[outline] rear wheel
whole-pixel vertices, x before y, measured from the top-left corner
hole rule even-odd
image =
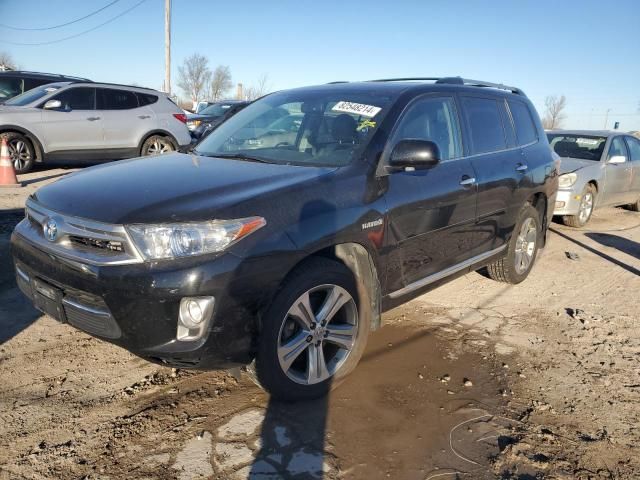
[[[563,222],[565,225],[577,228],[583,227],[588,222],[592,215],[595,202],[596,191],[594,186],[591,184],[587,184],[582,193],[578,213],[575,215],[566,215],[562,217]]]
[[[512,284],[517,284],[523,281],[528,275],[532,268],[536,258],[539,247],[539,240],[541,237],[541,225],[539,212],[532,205],[528,204],[521,210],[512,236],[509,242],[507,252],[505,256],[499,260],[487,266],[488,275],[494,280]]]
[[[363,353],[369,329],[368,315],[359,315],[356,284],[352,274],[344,265],[328,259],[314,258],[306,262],[290,276],[264,317],[255,364],[249,368],[250,373],[254,368],[259,384],[277,398],[288,400],[302,400],[322,396],[339,383],[357,364]]]
[[[165,136],[157,135],[151,135],[143,144],[141,151],[141,156],[157,155],[174,151],[176,150],[176,147],[169,137]]]
[[[35,161],[35,152],[31,141],[25,136],[19,133],[12,132],[3,134],[2,137],[6,139],[10,158],[11,159],[16,173],[21,174],[26,173],[32,169]]]

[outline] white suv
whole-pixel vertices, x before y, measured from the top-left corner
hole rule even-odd
[[[104,161],[156,154],[172,151],[191,143],[191,137],[186,125],[186,116],[179,107],[172,102],[166,94],[150,89],[110,84],[87,82],[61,82],[46,85],[30,90],[9,100],[0,107],[0,135],[6,138],[11,156],[17,173],[24,173],[30,170],[36,162],[64,160]]]

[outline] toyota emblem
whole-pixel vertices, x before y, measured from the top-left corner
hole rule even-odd
[[[48,219],[43,226],[43,232],[46,239],[51,242],[53,242],[57,239],[58,229],[57,224],[54,219]]]

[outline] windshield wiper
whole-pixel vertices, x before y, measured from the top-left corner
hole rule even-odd
[[[195,151],[196,154],[201,156],[214,157],[226,159],[236,159],[249,161],[253,161],[263,163],[272,163],[267,160],[254,156],[249,155],[242,153],[203,153]]]

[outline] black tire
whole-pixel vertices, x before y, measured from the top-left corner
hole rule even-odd
[[[579,228],[583,227],[587,224],[591,217],[594,209],[596,196],[597,192],[593,184],[587,184],[583,190],[581,196],[580,211],[584,208],[586,198],[591,198],[591,206],[586,216],[582,216],[581,213],[574,215],[568,215],[562,216],[562,221],[564,225],[575,228]]]
[[[15,132],[9,132],[1,135],[7,142],[10,157],[13,162],[16,174],[21,174],[29,172],[33,168],[35,161],[35,150],[31,141],[23,134]]]
[[[161,135],[153,135],[146,139],[141,148],[140,156],[156,155],[176,151],[177,147],[170,137]]]
[[[342,264],[332,260],[321,258],[311,258],[295,269],[288,277],[263,317],[258,342],[258,349],[254,363],[247,367],[247,373],[275,398],[287,401],[307,400],[323,396],[340,383],[355,367],[363,354],[370,328],[371,315],[369,306],[358,300],[358,291],[353,274]],[[339,321],[338,317],[347,318],[344,308],[352,315],[354,305],[357,325],[351,348],[342,360],[332,363],[338,356],[329,358],[327,353],[332,351],[343,352],[329,340],[310,340],[306,333],[319,333],[320,325],[316,325],[316,329],[307,331],[300,327],[297,333],[292,332],[287,338],[285,334],[291,322],[298,324],[290,315],[290,310],[305,293],[317,288],[321,289],[328,286],[339,287],[336,291],[347,292],[352,300],[340,307],[327,323],[334,328]],[[316,383],[302,384],[291,378],[297,361],[299,365],[307,364],[307,376],[310,370],[309,361],[318,344],[324,353],[322,358],[326,360],[327,374],[332,364],[335,370],[332,376]],[[300,342],[301,349],[291,367],[285,371],[281,365],[278,353],[281,342],[293,342],[294,337],[307,339]],[[316,301],[317,307],[310,301],[314,321],[318,319],[323,300]]]
[[[526,279],[534,264],[537,256],[542,235],[542,229],[540,217],[540,213],[531,205],[527,204],[521,210],[509,243],[506,255],[502,258],[487,266],[487,272],[490,278],[494,280],[511,284],[517,284]],[[517,265],[518,252],[523,250],[518,243],[520,235],[525,224],[528,220],[534,222],[535,234],[535,238],[530,260],[527,266],[522,270]]]

